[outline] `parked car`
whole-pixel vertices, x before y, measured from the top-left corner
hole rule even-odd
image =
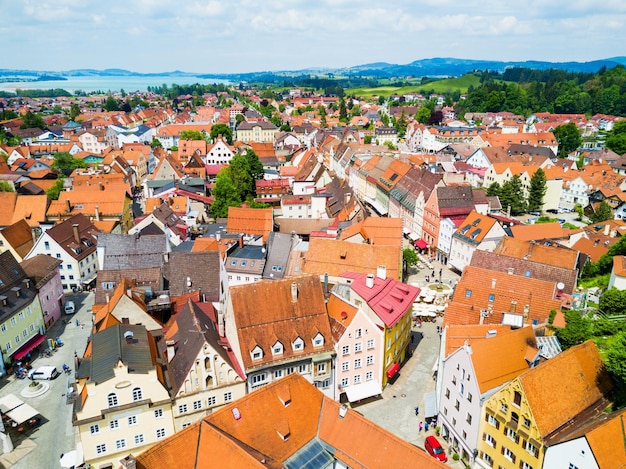
[[[436,438],[435,436],[428,436],[425,440],[424,445],[427,452],[433,457],[438,460],[442,462],[447,462],[447,455],[445,451],[442,446]]]
[[[52,366],[42,366],[35,369],[30,370],[28,374],[28,378],[35,380],[50,380],[54,379],[60,375],[56,367]]]
[[[566,220],[561,218],[557,220],[559,221],[558,222],[562,225],[568,221]]]
[[[541,212],[537,211],[532,211],[528,213],[530,214],[530,215],[538,217],[541,216]]]
[[[73,314],[75,311],[75,303],[72,301],[67,301],[64,308],[65,312],[65,314]]]

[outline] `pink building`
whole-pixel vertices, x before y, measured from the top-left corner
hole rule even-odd
[[[39,254],[31,258],[23,261],[21,265],[26,273],[35,283],[37,289],[42,311],[44,322],[46,329],[60,319],[64,311],[65,299],[62,285],[58,268],[62,261],[47,255]]]
[[[343,299],[335,293],[331,293],[327,304],[336,355],[335,378],[335,400],[354,402],[380,394],[382,390],[384,332],[365,314],[363,310]]]

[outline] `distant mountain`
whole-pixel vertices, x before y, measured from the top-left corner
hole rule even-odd
[[[260,71],[251,73],[229,74],[203,74],[179,71],[148,73],[140,73],[122,69],[107,69],[103,70],[87,69],[77,69],[65,71],[41,71],[0,69],[0,77],[37,77],[42,75],[63,77],[80,76],[161,76],[165,77],[180,76],[188,76],[202,78],[219,78],[232,81],[258,79],[263,76],[274,75],[282,76],[311,75],[368,76],[382,78],[416,76],[459,76],[477,70],[503,71],[507,68],[514,67],[522,67],[534,69],[546,69],[555,68],[573,72],[595,73],[603,67],[610,68],[620,65],[626,66],[626,57],[622,56],[586,62],[509,61],[497,61],[449,58],[436,58],[420,59],[404,65],[378,62],[343,68],[312,68],[298,70],[268,71]]]

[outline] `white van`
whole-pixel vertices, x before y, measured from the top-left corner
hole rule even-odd
[[[73,314],[75,311],[75,303],[72,301],[67,301],[64,308],[65,312],[65,314]]]
[[[28,378],[35,380],[50,380],[54,379],[60,375],[56,367],[52,366],[42,366],[35,369],[30,370],[28,374]]]

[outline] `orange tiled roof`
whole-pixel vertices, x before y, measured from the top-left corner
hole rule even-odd
[[[586,437],[600,469],[617,469],[626,467],[626,447],[623,436],[623,423],[626,418],[626,410],[621,410],[609,416],[605,423],[596,427],[586,433]]]
[[[560,301],[555,298],[556,292],[556,287],[555,283],[513,274],[480,268],[470,265],[465,268],[444,316],[444,323],[449,325],[470,324],[502,324],[504,313],[511,313],[519,316],[523,315],[523,324],[529,324],[536,320],[540,325],[546,323],[552,309],[560,310]],[[489,313],[481,317],[481,310]]]
[[[618,276],[622,277],[626,276],[626,256],[614,256],[613,259],[613,271],[616,276]]]
[[[527,241],[534,240],[569,238],[569,228],[564,228],[557,222],[551,222],[549,223],[524,224],[512,225],[510,228],[514,238]]]
[[[527,259],[539,263],[551,265],[568,269],[576,269],[578,260],[578,251],[557,245],[548,246],[544,244],[531,242],[509,237],[504,237],[500,242],[494,251],[495,253],[520,259]]]
[[[387,276],[397,280],[401,280],[401,262],[402,250],[401,246],[375,245],[354,243],[330,239],[312,238],[309,243],[309,248],[303,268],[304,272],[320,275],[327,273],[331,276],[339,276],[345,272],[350,271],[358,273],[371,274],[376,272],[378,266],[385,266],[387,270]]]
[[[15,206],[13,217],[13,221],[15,222],[24,218],[31,227],[38,227],[40,223],[46,221],[46,212],[48,207],[49,201],[48,197],[45,195],[18,195]]]
[[[332,456],[347,466],[356,468],[407,467],[407,461],[411,461],[410,466],[424,469],[445,468],[446,466],[415,446],[404,441],[366,419],[355,411],[347,409],[344,416],[340,404],[326,397],[304,378],[295,373],[259,389],[220,409],[184,430],[161,442],[137,456],[137,469],[152,469],[171,465],[183,469],[194,469],[198,467],[218,467],[222,468],[259,467],[278,469],[294,465],[297,461],[289,460],[307,445],[316,441],[324,443],[334,449]]]
[[[228,212],[226,231],[232,233],[244,233],[252,235],[259,235],[263,236],[263,241],[267,240],[269,233],[273,231],[273,208],[267,208],[231,207],[229,207]]]
[[[539,432],[544,437],[560,427],[568,421],[587,409],[607,395],[612,389],[611,379],[606,370],[596,346],[590,339],[589,341],[573,347],[519,376],[519,380],[531,409]]]
[[[11,225],[14,217],[14,213],[17,197],[17,192],[0,192],[0,226],[7,226]]]

